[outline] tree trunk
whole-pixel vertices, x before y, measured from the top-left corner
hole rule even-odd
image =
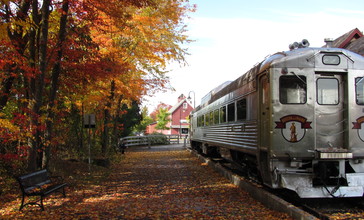
[[[109,128],[110,116],[111,118],[110,112],[115,93],[115,81],[113,80],[111,81],[110,90],[110,94],[109,99],[106,104],[104,112],[104,128],[102,142],[102,156],[104,156],[105,157],[109,147],[110,142],[109,139],[110,139]]]
[[[43,131],[40,129],[41,125],[39,119],[42,113],[40,110],[43,104],[43,99],[44,81],[47,68],[47,48],[48,36],[49,22],[50,6],[51,0],[43,0],[43,3],[41,11],[41,17],[39,37],[39,72],[33,80],[32,78],[31,87],[31,99],[30,103],[32,110],[33,114],[31,116],[31,126],[33,126],[35,130],[35,135],[31,145],[28,170],[35,170],[42,167],[42,158],[43,154],[42,152],[43,144],[41,138],[43,135]],[[38,4],[38,1],[33,1],[33,11],[37,10],[34,4]],[[34,17],[35,20],[38,16]]]
[[[118,145],[118,134],[119,136],[118,128],[120,120],[120,114],[121,104],[123,97],[124,96],[120,95],[117,102],[116,114],[115,115],[113,118],[113,128],[111,142],[111,146],[115,146],[115,150]]]
[[[40,23],[39,19],[38,8],[38,1],[32,1],[32,17],[34,25],[31,28],[29,41],[30,65],[35,71],[36,67],[36,63],[38,62],[37,53],[37,44],[39,36],[37,29],[38,29]],[[29,137],[28,140],[29,149],[28,152],[28,165],[27,169],[30,171],[35,171],[37,168],[37,144],[35,138]],[[35,82],[35,78],[29,78],[31,79],[24,78],[25,83],[24,84],[28,86],[27,94],[28,106],[29,109],[33,109],[34,104],[32,100],[34,100]],[[35,129],[37,129],[36,120],[34,120],[34,115],[32,115],[29,124],[29,130],[32,131]]]
[[[68,14],[69,4],[69,0],[63,1],[62,10],[63,12],[60,20],[59,39],[57,55],[56,61],[53,67],[51,79],[52,80],[51,84],[48,109],[47,128],[46,133],[47,141],[50,145],[45,147],[43,154],[42,168],[48,168],[50,156],[51,149],[52,147],[53,127],[55,115],[54,109],[56,97],[59,85],[59,76],[61,72],[61,62],[63,55],[63,45],[66,38],[66,31]]]

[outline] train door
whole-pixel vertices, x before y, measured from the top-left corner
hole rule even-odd
[[[316,74],[316,97],[315,116],[316,138],[316,150],[321,151],[325,151],[325,149],[341,149],[345,147],[345,123],[346,125],[345,116],[347,109],[346,103],[345,84],[346,74],[330,74],[332,75],[326,74]]]
[[[260,173],[264,183],[270,184],[270,173],[268,168],[269,166],[269,160],[270,138],[270,126],[271,128],[270,121],[270,114],[271,116],[270,109],[270,85],[268,75],[264,73],[259,79],[259,108],[258,125],[259,127],[258,154],[257,156],[259,169],[261,173]]]

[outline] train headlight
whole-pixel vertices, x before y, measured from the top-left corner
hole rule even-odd
[[[328,65],[339,65],[340,63],[340,57],[337,55],[324,55],[322,58],[322,60],[323,64]]]

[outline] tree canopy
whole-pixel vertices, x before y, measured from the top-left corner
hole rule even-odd
[[[97,120],[95,135],[95,146],[103,156],[107,155],[117,143],[117,138],[132,130],[127,126],[133,126],[141,120],[138,106],[144,96],[164,88],[168,80],[166,76],[168,62],[175,61],[184,63],[188,50],[182,46],[190,41],[185,34],[186,28],[183,20],[196,8],[185,0],[31,0],[2,0],[0,4],[0,98],[0,160],[7,163],[12,158],[24,163],[29,170],[47,166],[51,157],[57,154],[68,154],[75,151],[82,152],[85,132],[83,128],[83,116],[88,113],[95,113]],[[127,120],[122,118],[127,115]]]
[[[160,108],[156,116],[157,116],[157,122],[156,129],[162,130],[166,130],[170,128],[167,125],[170,120],[169,118],[170,114],[167,108]]]

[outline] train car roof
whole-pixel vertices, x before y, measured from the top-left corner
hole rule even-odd
[[[271,67],[298,67],[296,68],[305,67],[314,67],[314,62],[307,62],[307,60],[314,58],[316,54],[323,52],[334,53],[339,53],[343,54],[347,57],[354,62],[359,62],[356,68],[360,68],[364,69],[364,57],[360,55],[345,49],[337,48],[317,48],[308,47],[304,48],[300,48],[288,51],[280,52],[274,54],[266,58],[261,62],[256,65],[248,71],[224,87],[220,88],[218,92],[208,94],[204,97],[209,97],[209,99],[205,99],[193,112],[197,111],[220,98],[229,93],[232,92],[247,83],[254,80],[258,74],[266,70]]]
[[[363,68],[364,61],[364,57],[358,54],[348,50],[339,48],[300,48],[298,49],[282,52],[277,53],[263,60],[261,64],[261,68],[260,72],[262,72],[266,69],[270,67],[298,67],[296,68],[305,67],[314,67],[314,62],[306,62],[309,60],[314,58],[317,54],[322,53],[343,54],[354,63],[357,63],[352,68]]]

